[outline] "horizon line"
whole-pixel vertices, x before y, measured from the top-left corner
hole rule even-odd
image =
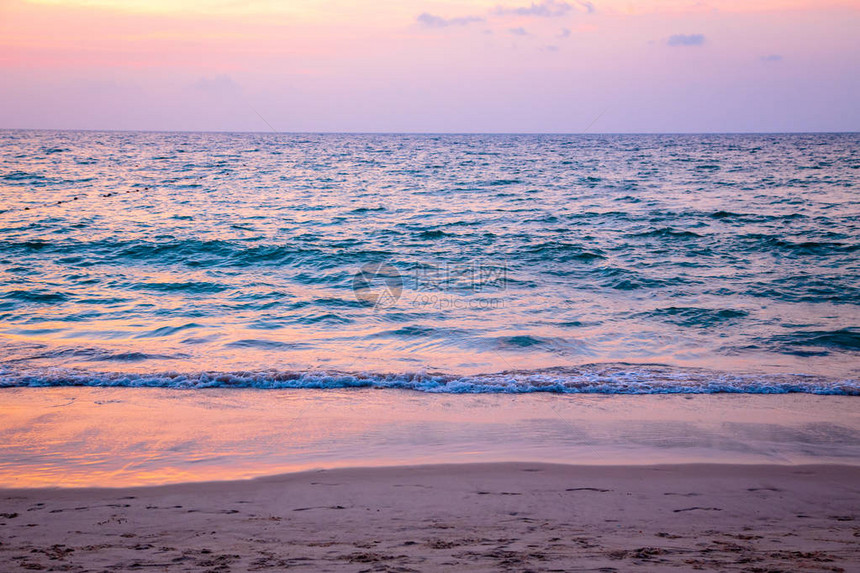
[[[437,132],[427,131],[284,131],[262,130],[184,130],[156,129],[48,128],[0,127],[0,131],[31,131],[64,132],[121,133],[230,134],[310,135],[419,135],[432,136],[455,135],[548,135],[562,136],[611,135],[845,135],[860,134],[860,130],[816,131],[667,131],[630,131],[584,132],[544,131],[503,131],[491,132],[469,131],[441,131]]]

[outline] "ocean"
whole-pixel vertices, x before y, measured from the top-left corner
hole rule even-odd
[[[436,393],[802,393],[860,395],[860,134],[724,135],[440,135],[97,132],[0,130],[0,387],[97,386],[184,388],[393,388]]]

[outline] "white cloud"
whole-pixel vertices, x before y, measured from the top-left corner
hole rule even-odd
[[[563,16],[571,10],[572,6],[566,2],[555,0],[545,0],[540,3],[533,3],[527,7],[510,7],[498,6],[492,12],[497,15],[514,15],[525,16],[556,17]]]
[[[701,34],[678,34],[670,37],[667,42],[669,46],[677,47],[686,46],[700,46],[704,44],[706,38]]]
[[[419,15],[416,19],[417,22],[422,25],[429,28],[443,28],[451,26],[458,26],[467,25],[472,23],[485,21],[483,18],[475,16],[470,16],[454,18],[446,18],[430,14],[425,12]]]

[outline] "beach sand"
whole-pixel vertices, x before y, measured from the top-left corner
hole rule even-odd
[[[570,465],[737,464],[784,465],[857,465],[860,458],[860,416],[853,396],[715,394],[711,395],[648,395],[470,394],[451,395],[375,389],[299,390],[210,389],[205,391],[147,388],[74,388],[4,389],[0,409],[0,488],[73,487],[126,487],[238,480],[319,469],[508,462],[538,462]]]
[[[700,570],[725,571],[860,571],[860,467],[829,465],[728,465],[582,466],[529,463],[474,464],[320,470],[247,480],[115,489],[0,489],[0,570],[105,571],[506,571],[628,571]]]

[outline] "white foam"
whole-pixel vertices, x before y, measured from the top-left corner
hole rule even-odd
[[[860,396],[860,380],[827,378],[800,374],[743,374],[705,370],[646,365],[614,365],[599,364],[572,368],[509,372],[461,376],[448,374],[347,372],[327,371],[272,371],[127,373],[117,372],[100,372],[55,368],[22,370],[0,369],[0,387],[48,387],[71,386],[110,387],[145,387],[199,389],[210,388],[313,389],[367,387],[410,390],[432,393],[466,394],[483,393],[526,393],[530,392],[612,394],[697,394],[730,393],[769,394],[799,393]]]

